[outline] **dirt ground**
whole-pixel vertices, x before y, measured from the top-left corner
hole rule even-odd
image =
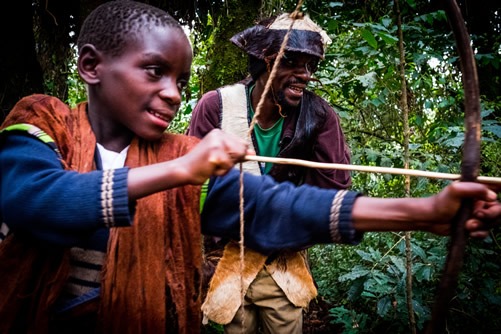
[[[320,295],[316,299],[311,302],[308,311],[304,313],[303,324],[303,334],[339,334],[343,332],[342,326],[330,323],[331,319],[329,316],[329,309],[332,308]]]

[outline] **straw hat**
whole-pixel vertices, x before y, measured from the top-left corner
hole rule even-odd
[[[323,59],[326,46],[332,41],[324,30],[323,30],[306,15],[303,15],[293,20],[290,14],[284,13],[277,17],[270,23],[268,19],[267,24],[259,23],[234,35],[230,40],[234,44],[248,54],[260,59],[271,58],[275,58],[279,51],[285,36],[292,22],[294,22],[285,51],[290,52],[298,52],[312,55]]]

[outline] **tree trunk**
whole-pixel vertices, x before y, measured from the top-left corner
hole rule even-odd
[[[24,96],[29,94],[43,92],[43,86],[42,71],[35,52],[35,40],[33,32],[33,10],[32,1],[24,0],[16,1],[2,1],[0,5],[0,43],[2,46],[0,54],[0,121],[3,121],[8,113],[19,99]]]
[[[243,79],[247,74],[247,55],[240,50],[229,41],[233,35],[255,24],[259,17],[261,1],[257,0],[247,1],[244,6],[243,1],[233,0],[227,1],[227,7],[223,6],[218,14],[214,19],[215,23],[214,36],[214,43],[206,57],[211,60],[207,65],[207,69],[200,74],[200,94],[219,87],[223,85],[232,83]]]

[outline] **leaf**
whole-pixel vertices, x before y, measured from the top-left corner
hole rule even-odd
[[[404,273],[406,270],[405,265],[402,258],[395,256],[390,256],[390,258],[392,262],[398,269],[401,273]]]
[[[342,282],[354,280],[361,277],[366,276],[370,274],[370,270],[368,270],[360,266],[355,266],[350,273],[343,275],[341,275],[338,279],[339,282]]]
[[[377,306],[377,314],[382,317],[386,316],[386,315],[392,308],[392,301],[390,297],[389,296],[385,296],[378,301]]]
[[[365,29],[363,29],[361,33],[362,33],[362,36],[368,43],[373,49],[377,49],[378,45],[378,44],[373,34],[369,30]]]
[[[368,262],[373,262],[375,259],[379,254],[374,255],[374,250],[371,248],[369,248],[369,252],[368,252],[361,250],[355,250],[356,253],[364,260]]]
[[[412,250],[412,253],[421,259],[424,260],[426,259],[426,254],[422,247],[421,247],[417,244],[413,243],[411,246]]]
[[[388,33],[382,32],[378,32],[378,36],[384,41],[388,44],[393,45],[397,43],[398,42],[398,38]]]
[[[376,78],[376,73],[374,72],[370,72],[363,75],[355,77],[363,86],[369,88],[373,88],[375,85],[377,81]]]
[[[341,2],[329,2],[329,7],[333,8],[336,7],[342,7],[343,5],[343,3]]]
[[[451,138],[445,141],[444,140],[444,145],[445,145],[458,148],[462,145],[464,141],[464,137],[460,136],[456,136],[456,137]]]
[[[392,22],[392,20],[388,18],[384,18],[383,17],[382,22],[385,27],[388,27]]]
[[[353,301],[354,300],[358,299],[362,294],[364,290],[364,285],[365,281],[364,278],[360,278],[353,281],[353,282],[347,293],[348,299]]]
[[[412,9],[416,8],[416,5],[415,0],[407,0],[407,4],[412,8],[414,8]]]
[[[482,129],[489,132],[493,134],[499,138],[501,138],[501,126],[499,125],[490,125],[486,126],[482,126],[484,127]]]
[[[413,308],[415,313],[421,318],[425,318],[425,316],[429,313],[427,309],[423,307],[423,305],[418,301],[414,299],[412,301]]]
[[[426,281],[430,281],[432,273],[432,269],[430,265],[420,263],[414,265],[414,278],[419,282]]]

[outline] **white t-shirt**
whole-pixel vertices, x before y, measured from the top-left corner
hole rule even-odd
[[[127,153],[129,146],[125,147],[120,153],[108,150],[101,145],[102,144],[97,143],[97,145],[101,159],[102,165],[103,170],[109,169],[120,168],[124,167],[125,160],[127,155]]]

